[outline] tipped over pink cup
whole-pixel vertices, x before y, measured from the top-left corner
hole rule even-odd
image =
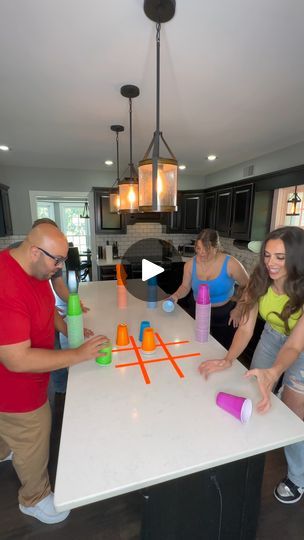
[[[218,392],[216,399],[216,404],[221,408],[232,415],[243,423],[248,422],[251,416],[252,412],[252,402],[250,399],[222,392]]]

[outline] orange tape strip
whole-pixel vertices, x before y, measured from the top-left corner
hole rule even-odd
[[[150,384],[151,381],[150,380],[142,359],[138,348],[133,337],[134,336],[130,336],[130,340],[134,348],[135,353],[145,381],[147,383],[145,384]]]
[[[172,356],[170,352],[167,348],[165,344],[160,337],[158,333],[155,332],[155,336],[156,336],[164,351],[168,356],[168,358],[173,366],[180,377],[180,378],[184,378],[184,374],[183,373],[175,361],[173,356]]]
[[[184,341],[180,341],[168,342],[164,344],[166,345],[173,345],[184,344],[189,343],[189,340],[182,340]],[[112,353],[115,352],[125,351],[129,351],[133,350],[133,347],[128,347],[126,348],[112,349]],[[160,344],[156,344],[156,347],[162,347],[162,345]],[[140,349],[141,349],[141,347],[137,347]]]

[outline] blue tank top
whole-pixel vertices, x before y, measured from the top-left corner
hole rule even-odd
[[[234,294],[234,290],[235,280],[228,274],[227,269],[227,264],[231,256],[227,255],[222,266],[220,273],[215,279],[209,280],[199,280],[197,276],[196,267],[196,255],[193,259],[192,272],[192,288],[195,300],[197,299],[198,289],[200,284],[207,284],[209,287],[209,291],[211,304],[223,303],[229,300]]]

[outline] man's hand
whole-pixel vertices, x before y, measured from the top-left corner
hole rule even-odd
[[[106,336],[102,335],[99,335],[92,338],[84,343],[74,351],[77,351],[78,356],[80,361],[84,361],[95,358],[100,356],[99,350],[109,345],[110,340]]]

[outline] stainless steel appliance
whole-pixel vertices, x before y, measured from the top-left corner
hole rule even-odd
[[[193,257],[195,254],[195,245],[193,244],[186,244],[183,246],[183,250],[182,253],[184,257]]]

